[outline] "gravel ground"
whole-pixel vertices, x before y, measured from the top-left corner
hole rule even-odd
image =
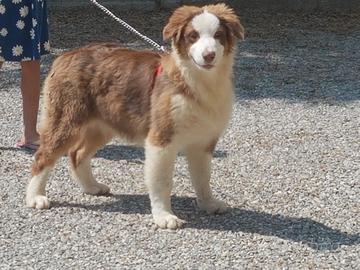
[[[122,145],[115,140],[98,153],[93,161],[94,173],[100,181],[111,186],[114,195],[107,197],[94,197],[82,194],[79,187],[70,179],[65,156],[59,163],[49,183],[48,191],[53,207],[45,212],[24,208],[24,189],[29,178],[32,153],[24,152],[12,147],[21,133],[21,102],[19,86],[19,66],[7,63],[2,69],[0,83],[0,124],[0,269],[112,269],[116,268],[159,269],[238,269],[242,268],[289,269],[359,269],[360,261],[360,116],[360,14],[314,14],[310,15],[270,14],[255,10],[239,10],[247,31],[247,40],[239,45],[235,70],[237,100],[231,124],[215,153],[212,181],[215,195],[229,202],[230,209],[225,215],[209,216],[197,210],[184,158],[180,156],[176,166],[173,205],[175,212],[188,222],[184,229],[175,231],[155,229],[151,222],[149,201],[143,181],[144,151],[140,149]],[[82,8],[51,11],[51,26],[53,54],[44,58],[42,69],[44,76],[55,55],[63,50],[98,40],[117,40],[134,47],[145,46],[93,8]],[[115,9],[115,13],[121,15],[144,32],[159,40],[168,12],[131,12]]]

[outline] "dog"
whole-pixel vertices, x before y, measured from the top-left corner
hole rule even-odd
[[[210,175],[212,154],[218,140],[223,133],[229,121],[234,100],[233,79],[233,62],[237,41],[244,38],[244,29],[233,9],[224,4],[215,4],[201,7],[191,6],[183,6],[175,9],[163,31],[164,41],[171,40],[171,52],[165,53],[132,50],[109,43],[90,45],[64,53],[55,60],[44,84],[44,105],[40,130],[40,147],[36,153],[32,167],[32,177],[26,190],[26,203],[28,207],[43,209],[50,208],[50,202],[46,195],[45,188],[50,173],[58,158],[66,154],[69,156],[72,175],[86,194],[101,195],[111,192],[107,186],[96,181],[91,171],[90,159],[95,153],[115,136],[119,136],[132,142],[142,144],[145,149],[145,182],[149,193],[152,215],[155,223],[159,228],[178,229],[185,223],[172,212],[171,205],[172,174],[176,157],[179,152],[184,153],[188,161],[191,178],[196,194],[198,207],[209,213],[220,213],[226,211],[226,204],[213,197],[210,186]]]

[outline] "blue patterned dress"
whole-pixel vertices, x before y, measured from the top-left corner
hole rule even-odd
[[[18,62],[23,61],[37,60],[40,59],[41,55],[49,53],[50,49],[48,30],[48,25],[46,1],[44,0],[0,0],[0,62],[7,61],[14,61]]]

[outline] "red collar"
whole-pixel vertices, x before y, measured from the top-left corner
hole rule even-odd
[[[153,89],[155,84],[156,79],[162,74],[163,70],[163,68],[161,64],[158,64],[160,65],[156,67],[155,72],[153,77],[152,86],[151,84],[151,89]]]
[[[155,78],[161,75],[163,71],[163,68],[161,64],[156,68],[155,73]]]

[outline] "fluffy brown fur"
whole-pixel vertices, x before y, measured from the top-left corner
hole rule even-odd
[[[156,97],[157,106],[153,113],[155,116],[152,125],[163,128],[156,130],[166,130],[165,137],[158,141],[159,144],[169,140],[171,125],[170,121],[167,117],[169,95],[162,94],[165,84],[160,87],[153,88],[154,72],[161,62],[161,56],[153,52],[141,52],[122,48],[115,44],[97,44],[78,49],[64,54],[55,60],[49,75],[45,83],[45,104],[46,110],[41,129],[41,142],[40,147],[36,154],[35,162],[33,168],[33,174],[37,174],[43,167],[52,163],[60,156],[70,151],[73,158],[76,152],[87,145],[86,140],[98,145],[91,148],[98,148],[105,144],[116,133],[131,140],[140,140],[145,138],[150,130],[150,105],[152,96]],[[92,127],[91,122],[101,121],[103,129]],[[71,160],[77,164],[82,160]]]

